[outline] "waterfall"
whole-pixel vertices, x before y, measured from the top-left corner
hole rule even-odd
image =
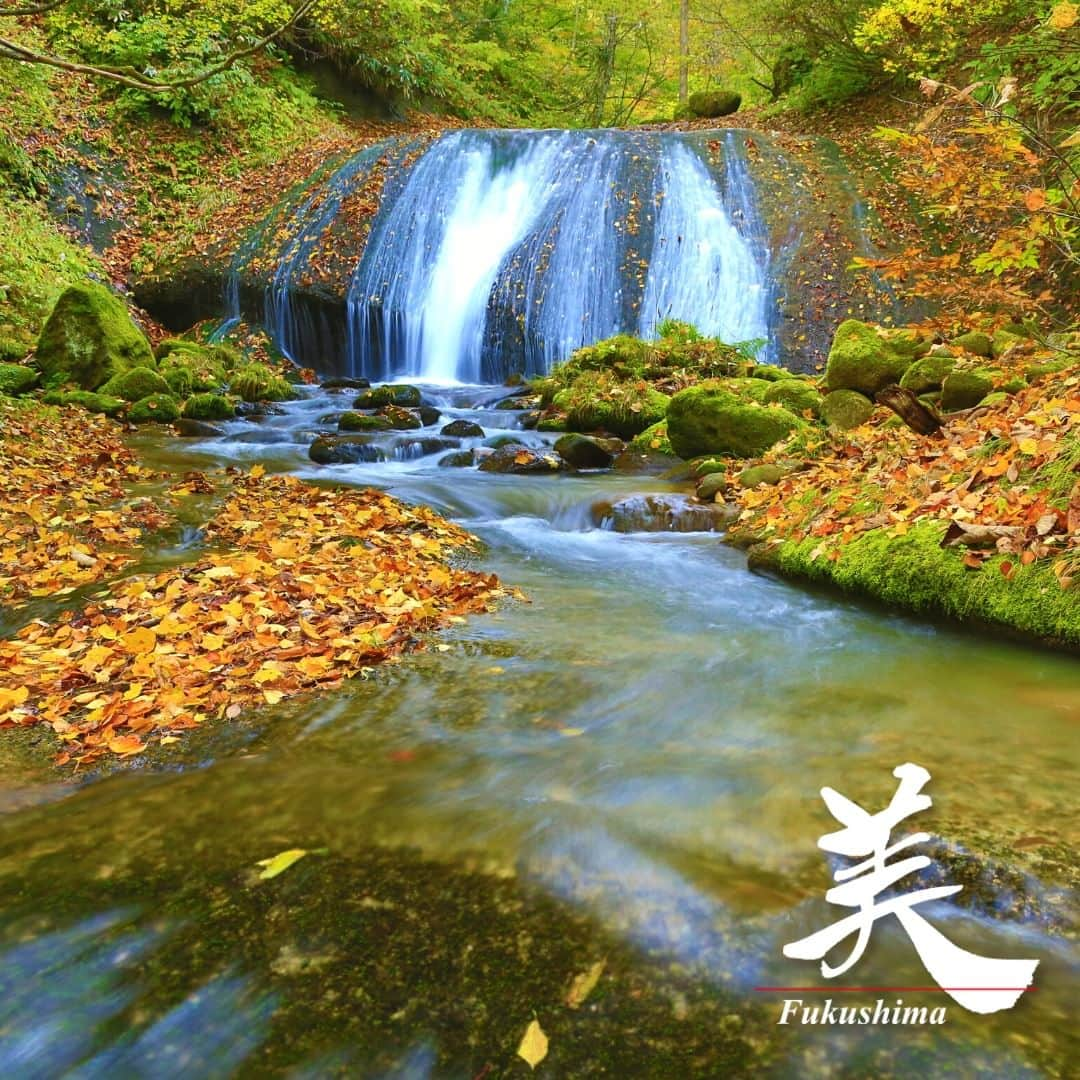
[[[346,366],[354,374],[382,380],[400,378],[443,384],[502,381],[513,372],[542,373],[583,345],[623,331],[652,337],[663,318],[676,317],[731,342],[769,337],[769,246],[758,216],[743,143],[734,133],[695,134],[613,131],[519,131],[463,130],[445,134],[416,154],[398,153],[344,296]],[[307,332],[294,294],[312,276],[310,268],[348,197],[387,149],[381,144],[336,165],[306,197],[292,205],[290,227],[267,230],[276,240],[276,268],[265,290],[262,321],[285,354],[296,356]]]

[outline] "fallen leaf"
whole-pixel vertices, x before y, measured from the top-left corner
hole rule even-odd
[[[517,1050],[517,1054],[533,1069],[547,1056],[549,1041],[538,1021],[533,1019],[528,1026]]]
[[[576,1009],[581,1005],[596,986],[606,966],[606,960],[602,959],[593,964],[584,972],[576,976],[572,981],[565,998],[565,1003],[569,1008]]]
[[[269,880],[281,874],[308,853],[307,849],[287,849],[270,858],[258,861],[257,865],[263,868],[259,875],[260,880]]]

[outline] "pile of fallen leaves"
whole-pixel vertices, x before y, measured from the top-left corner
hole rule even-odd
[[[1015,555],[1022,565],[1048,559],[1062,587],[1069,587],[1080,570],[1080,371],[1075,367],[1043,379],[1000,403],[949,415],[938,437],[920,436],[879,410],[875,420],[852,431],[830,435],[813,453],[803,468],[787,474],[779,484],[739,491],[743,525],[757,537],[800,542],[815,536],[823,541],[815,556],[839,559],[838,546],[870,530],[885,529],[890,535],[903,536],[917,521],[936,520],[943,524],[943,545],[961,548],[965,563],[975,570],[995,554]],[[1011,577],[1016,562],[1002,561],[1001,573]],[[785,455],[782,445],[767,456],[781,462]]]
[[[449,553],[474,546],[474,538],[425,507],[410,507],[380,492],[316,488],[289,477],[264,477],[259,466],[240,479],[206,532],[219,550],[193,564],[118,582],[102,597],[51,625],[37,620],[0,646],[0,726],[47,724],[66,746],[58,761],[83,764],[109,752],[125,756],[177,741],[176,733],[212,717],[235,718],[244,708],[335,685],[421,643],[425,634],[489,607],[503,594],[496,578],[449,565]]]
[[[136,557],[138,542],[144,530],[159,527],[167,519],[150,500],[130,500],[125,485],[149,475],[121,441],[117,424],[74,407],[58,411],[0,398],[0,604],[13,608],[36,598],[60,595],[114,574]]]

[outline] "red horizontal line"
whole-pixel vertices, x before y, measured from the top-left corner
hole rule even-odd
[[[1025,992],[1034,992],[1037,987],[951,987],[927,986],[839,986],[835,987],[803,986],[776,987],[760,986],[754,988],[756,992],[821,992],[825,993],[869,991],[884,992],[948,992],[971,991]]]

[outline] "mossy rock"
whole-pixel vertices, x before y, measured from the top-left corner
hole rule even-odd
[[[724,380],[709,380],[678,393],[671,400],[667,415],[669,440],[676,454],[685,459],[714,454],[724,454],[740,457],[756,457],[794,431],[805,428],[807,424],[780,406],[765,406],[741,400],[727,389]]]
[[[752,366],[748,373],[749,377],[769,381],[793,380],[798,378],[796,374],[778,365],[762,364]]]
[[[874,403],[864,395],[852,390],[838,390],[825,395],[821,409],[821,418],[830,427],[842,430],[849,430],[867,422],[873,415],[875,408]]]
[[[647,428],[632,439],[629,445],[634,451],[645,453],[655,453],[675,456],[668,434],[667,421],[663,420]]]
[[[43,397],[43,401],[48,404],[72,405],[80,407],[91,413],[104,415],[111,418],[119,416],[127,407],[127,403],[120,399],[89,391],[77,390],[75,391],[56,391]]]
[[[210,393],[201,393],[189,397],[184,403],[182,409],[183,417],[195,420],[223,420],[235,418],[235,407],[229,399],[221,395]]]
[[[471,449],[452,451],[439,458],[437,462],[437,466],[443,468],[464,468],[471,467],[475,462],[475,451]]]
[[[837,329],[827,361],[825,379],[829,390],[854,390],[871,399],[883,387],[900,382],[912,359],[896,352],[875,327],[855,320],[845,320]]]
[[[998,407],[1005,404],[1008,400],[1009,396],[1005,391],[999,390],[987,394],[982,400],[978,402],[978,407]]]
[[[100,388],[100,392],[109,396],[118,397],[129,402],[135,402],[155,394],[168,394],[171,390],[169,383],[156,371],[147,367],[139,366],[114,376]]]
[[[28,392],[36,386],[40,375],[36,370],[20,364],[0,363],[0,394],[14,397]]]
[[[705,91],[691,94],[688,99],[687,105],[693,117],[708,118],[717,118],[733,114],[741,107],[741,95],[733,91]]]
[[[993,380],[989,373],[979,370],[961,370],[950,373],[943,383],[941,404],[944,411],[955,411],[975,407],[985,396],[993,391]]]
[[[760,378],[736,376],[724,380],[725,388],[742,400],[761,404],[765,403],[766,396],[773,387],[772,382]]]
[[[774,463],[765,463],[759,465],[746,468],[739,473],[738,480],[740,486],[744,488],[752,488],[762,485],[777,485],[787,472],[783,467]]]
[[[242,367],[244,357],[242,352],[233,346],[222,343],[203,343],[183,338],[171,338],[161,341],[155,351],[159,364],[170,358],[190,366],[202,366],[209,365],[227,372]]]
[[[670,398],[646,384],[638,382],[623,382],[609,372],[586,371],[577,377],[571,385],[557,394],[554,400],[554,406],[564,413],[569,430],[584,432],[602,430],[626,439],[633,437],[664,418]]]
[[[1064,357],[1058,359],[1030,365],[1026,367],[1024,372],[1027,382],[1033,385],[1048,376],[1068,370],[1077,364],[1076,358]]]
[[[568,425],[566,415],[548,415],[540,418],[536,425],[536,430],[546,432],[564,432],[568,430]]]
[[[650,343],[630,335],[617,335],[576,350],[568,361],[553,372],[555,378],[563,387],[571,382],[584,371],[608,371],[621,380],[642,379],[653,347]]]
[[[175,394],[182,397],[192,393],[220,390],[228,381],[227,369],[207,352],[201,351],[178,351],[170,352],[159,364],[160,373]]]
[[[705,475],[698,484],[695,493],[698,499],[704,501],[714,501],[717,495],[723,494],[731,485],[726,472],[720,471]]]
[[[680,103],[674,109],[672,115],[672,120],[676,122],[695,119],[695,114],[688,104]]]
[[[385,453],[381,448],[371,442],[372,436],[364,434],[352,434],[348,435],[320,436],[313,441],[309,448],[309,458],[319,464],[340,464],[371,463],[385,460]]]
[[[424,426],[420,417],[408,409],[397,405],[390,404],[383,407],[380,411],[380,416],[384,419],[391,429],[398,430],[416,430]]]
[[[355,400],[353,404],[354,409],[378,409],[384,406],[393,405],[404,407],[418,407],[421,403],[422,396],[420,390],[414,386],[402,384],[400,385],[384,385],[364,390]]]
[[[123,302],[103,286],[88,282],[69,287],[61,294],[40,335],[36,353],[37,363],[48,380],[74,383],[86,390],[94,390],[116,375],[136,367],[155,368],[155,360],[148,340],[131,318]]]
[[[778,403],[797,415],[801,415],[808,411],[819,417],[824,397],[812,384],[793,378],[776,381],[769,386],[762,399],[764,404]]]
[[[249,364],[234,374],[229,386],[230,392],[240,397],[243,401],[251,403],[266,401],[274,402],[291,400],[296,397],[296,393],[290,384],[264,364]]]
[[[909,389],[917,395],[940,390],[946,378],[955,369],[956,361],[952,356],[934,352],[914,362],[904,374],[900,382],[901,387]]]
[[[185,398],[194,392],[196,378],[192,369],[181,364],[172,364],[171,366],[162,368],[161,373],[170,392],[175,396],[181,399]]]
[[[456,438],[482,438],[484,434],[483,427],[471,421],[463,419],[456,419],[446,424],[440,431],[440,435]]]
[[[180,418],[181,414],[179,401],[167,393],[149,395],[131,405],[127,415],[130,422],[137,424],[154,422],[167,423]]]
[[[972,331],[951,339],[951,344],[971,354],[987,358],[993,356],[993,344],[990,335],[977,331]]]
[[[991,341],[991,354],[994,359],[998,359],[1011,349],[1026,342],[1027,338],[1004,329],[999,329],[993,335]]]
[[[918,359],[928,354],[933,346],[933,338],[927,334],[908,328],[884,328],[877,330],[881,337],[895,353],[906,358],[910,361]]]
[[[366,414],[353,411],[347,411],[342,413],[338,421],[338,430],[345,432],[357,432],[390,430],[393,426],[390,420],[384,416]]]
[[[569,433],[562,436],[554,445],[555,452],[572,467],[579,469],[603,469],[610,468],[622,445],[618,440],[601,439],[575,433]]]
[[[1013,377],[1004,382],[1000,387],[1001,390],[1010,395],[1014,395],[1029,387],[1029,385],[1026,379],[1019,377]]]

